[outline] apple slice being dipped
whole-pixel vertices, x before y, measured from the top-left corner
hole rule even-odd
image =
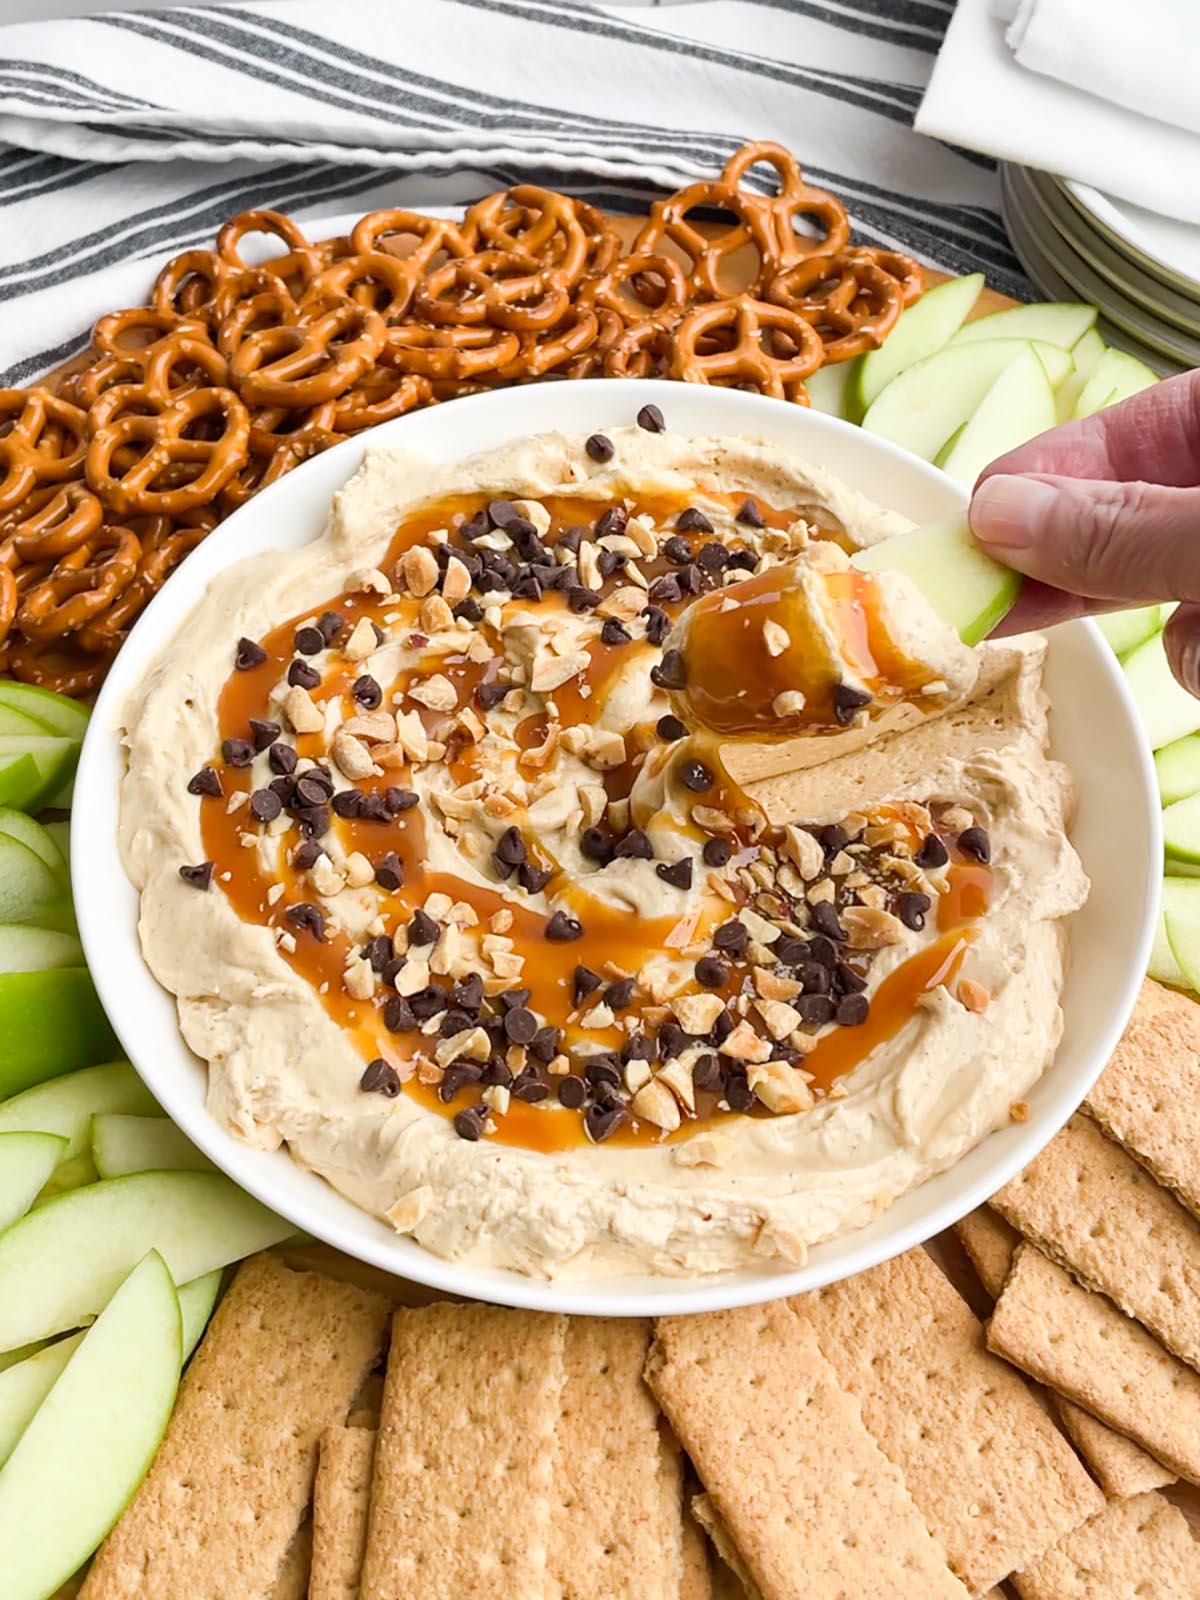
[[[953,627],[967,646],[983,641],[1011,609],[1021,588],[1020,575],[987,555],[972,536],[965,513],[893,537],[853,554],[852,565],[861,571],[898,572],[909,578],[938,616]]]

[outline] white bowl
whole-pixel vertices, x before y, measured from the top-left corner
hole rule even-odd
[[[374,429],[301,466],[228,519],[202,544],[149,607],[123,648],[98,700],[79,766],[73,819],[73,881],[81,935],[102,1002],[134,1065],[165,1110],[203,1151],[240,1185],[305,1231],[381,1269],[459,1295],[545,1310],[614,1315],[688,1313],[759,1301],[814,1288],[860,1271],[929,1238],[978,1205],[1031,1160],[1079,1104],[1113,1050],[1131,1011],[1151,943],[1161,859],[1159,808],[1150,757],[1121,671],[1093,624],[1076,621],[1054,632],[1047,662],[1054,752],[1074,769],[1080,793],[1073,837],[1093,885],[1089,902],[1071,921],[1072,964],[1063,999],[1066,1023],[1059,1055],[1029,1096],[1030,1118],[990,1136],[951,1169],[905,1195],[867,1228],[816,1247],[802,1268],[755,1265],[740,1272],[687,1280],[646,1276],[559,1283],[458,1265],[441,1259],[359,1210],[282,1151],[266,1154],[237,1142],[205,1111],[205,1068],[181,1041],[173,998],[159,986],[143,962],[137,938],[137,896],[122,870],[115,845],[123,759],[117,731],[125,697],[201,596],[208,582],[230,563],[272,548],[293,549],[320,535],[332,496],[358,467],[367,444],[402,446],[448,463],[537,431],[584,432],[627,423],[647,401],[659,404],[673,432],[758,436],[823,466],[878,501],[922,522],[959,510],[964,492],[947,476],[877,437],[820,414],[746,393],[656,381],[585,381],[526,386],[437,406]]]

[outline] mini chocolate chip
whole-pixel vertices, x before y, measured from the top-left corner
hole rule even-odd
[[[365,798],[361,791],[356,788],[350,788],[339,792],[332,797],[331,806],[337,816],[348,819],[355,818],[361,815],[363,803]]]
[[[403,886],[405,879],[403,863],[400,857],[394,852],[388,852],[375,866],[374,881],[388,892],[395,892]]]
[[[485,1114],[479,1105],[459,1110],[453,1118],[454,1131],[460,1138],[469,1142],[477,1142],[482,1138]]]
[[[823,934],[818,933],[809,940],[809,954],[812,960],[828,968],[834,968],[839,958],[839,953],[833,940]]]
[[[912,930],[919,931],[924,928],[927,913],[931,905],[931,900],[929,896],[919,892],[903,892],[898,895],[896,903],[896,913],[902,923]]]
[[[836,1022],[842,1026],[858,1026],[866,1021],[870,1008],[867,996],[862,993],[853,993],[842,998],[838,1004],[836,1012]]]
[[[573,977],[573,991],[574,1003],[578,1005],[593,992],[600,987],[602,980],[601,976],[582,964],[577,964],[574,970]]]
[[[274,722],[250,717],[249,722],[253,744],[256,751],[260,752],[269,748],[279,739],[281,731],[280,725]]]
[[[691,857],[684,857],[673,863],[658,863],[655,869],[657,876],[670,885],[682,890],[690,889],[693,881],[693,863]]]
[[[731,858],[732,852],[732,847],[726,839],[714,836],[706,841],[702,851],[702,858],[705,865],[712,868],[718,868],[727,864]]]
[[[668,614],[659,607],[651,605],[645,608],[641,614],[646,626],[646,638],[649,643],[656,646],[661,645],[670,634],[671,624]]]
[[[817,830],[817,836],[827,857],[835,856],[839,852],[849,843],[849,834],[839,825],[833,824],[822,827]]]
[[[615,1059],[610,1053],[589,1057],[584,1066],[584,1078],[595,1090],[606,1086],[614,1088],[619,1087],[622,1075]]]
[[[475,598],[469,596],[453,608],[453,614],[456,619],[465,620],[473,624],[483,620],[483,608]]]
[[[827,994],[813,994],[796,997],[792,1003],[804,1022],[809,1025],[822,1026],[833,1020],[836,1008],[834,1000]]]
[[[385,823],[391,820],[392,815],[384,796],[376,792],[362,794],[358,816],[364,820]]]
[[[386,789],[384,796],[386,807],[389,813],[394,816],[414,808],[419,802],[419,796],[413,791],[392,785]]]
[[[328,807],[321,805],[294,807],[294,813],[302,835],[308,838],[320,838],[328,831],[330,823]]]
[[[690,562],[692,555],[692,548],[688,541],[677,535],[672,535],[665,540],[661,548],[663,553],[669,561],[676,565],[683,566]]]
[[[539,1061],[547,1064],[552,1061],[559,1052],[561,1037],[561,1031],[553,1026],[547,1025],[539,1028],[528,1048],[529,1054]]]
[[[514,1044],[527,1045],[532,1041],[537,1031],[538,1025],[534,1013],[525,1006],[518,1006],[506,1012],[503,1021],[505,1034]]]
[[[755,1104],[755,1098],[744,1073],[731,1073],[725,1088],[725,1097],[732,1110],[742,1112],[747,1111]]]
[[[729,553],[723,545],[718,542],[713,541],[704,544],[697,553],[696,558],[697,563],[702,570],[707,573],[713,573],[721,571],[729,564]]]
[[[292,857],[292,865],[298,871],[305,871],[311,868],[325,852],[316,841],[310,839],[298,846]]]
[[[187,789],[190,794],[198,796],[213,797],[218,797],[222,795],[223,791],[219,774],[215,768],[206,766],[200,769],[188,782]]]
[[[651,583],[647,592],[648,598],[652,603],[669,604],[677,602],[682,598],[683,591],[677,574],[669,573],[657,578]]]
[[[623,624],[617,618],[609,618],[604,622],[601,632],[601,640],[603,644],[610,646],[616,646],[630,643],[632,636]]]
[[[610,835],[598,827],[588,827],[580,834],[580,849],[585,858],[603,866],[613,859],[614,844]]]
[[[443,1038],[451,1038],[463,1031],[472,1027],[475,1019],[467,1012],[461,1008],[452,1006],[443,1014],[438,1028],[439,1036]]]
[[[930,833],[925,838],[914,859],[917,865],[926,869],[936,869],[945,865],[950,857],[944,843],[936,833]]]
[[[698,594],[704,586],[703,574],[698,566],[694,563],[690,563],[677,574],[677,580],[682,594]]]
[[[477,1012],[482,1004],[483,996],[483,982],[480,973],[472,973],[454,985],[451,991],[451,1002],[468,1011]]]
[[[713,532],[713,526],[708,517],[696,508],[689,507],[680,514],[676,521],[676,527],[681,531],[709,533]]]
[[[277,742],[270,747],[268,754],[268,764],[272,771],[282,776],[291,775],[295,771],[298,760],[297,754],[293,746],[281,742]]]
[[[628,513],[623,505],[615,505],[607,508],[596,521],[595,530],[598,537],[604,537],[624,533],[628,523]]]
[[[559,535],[556,547],[564,548],[573,554],[577,554],[581,543],[587,533],[587,529],[580,525],[572,525],[566,529]]]
[[[707,1092],[716,1092],[720,1089],[722,1078],[721,1064],[717,1054],[709,1052],[698,1056],[693,1065],[692,1072],[693,1082],[696,1087]]]
[[[190,886],[201,891],[207,891],[214,875],[214,863],[210,861],[205,861],[196,865],[184,865],[179,867],[179,877]]]
[[[297,659],[290,664],[287,675],[287,681],[290,686],[304,688],[310,690],[318,686],[320,682],[320,674],[305,661]]]
[[[539,866],[527,860],[517,870],[517,881],[520,887],[530,894],[537,894],[543,889],[553,876],[553,869]]]
[[[389,1098],[396,1098],[401,1090],[401,1083],[395,1068],[383,1058],[377,1058],[369,1062],[360,1079],[360,1090],[370,1093],[380,1093]]]
[[[765,523],[754,497],[747,497],[743,502],[736,515],[735,520],[746,525],[758,528],[763,528]]]
[[[662,411],[656,405],[647,404],[638,411],[636,419],[637,425],[645,431],[656,433],[661,433],[665,431],[666,426]]]
[[[597,564],[601,577],[611,576],[613,572],[626,565],[627,559],[624,555],[606,548],[602,548],[597,557]]]
[[[853,721],[856,713],[870,702],[871,696],[866,692],[845,684],[837,684],[833,691],[833,706],[835,721],[842,726],[849,726]]]
[[[298,930],[310,932],[318,942],[323,942],[325,925],[324,914],[317,905],[301,901],[286,908],[285,915],[287,921]]]
[[[568,1109],[577,1110],[582,1107],[587,1096],[586,1088],[582,1079],[574,1075],[568,1075],[560,1080],[557,1085],[557,1097],[561,1105]]]
[[[264,824],[269,823],[281,814],[283,808],[280,796],[268,787],[254,791],[251,795],[249,803],[250,812],[257,821]]]
[[[597,433],[592,435],[586,440],[585,447],[588,456],[593,460],[599,463],[605,463],[611,460],[615,453],[615,448],[611,440],[606,436]]]
[[[384,1025],[390,1032],[395,1033],[414,1031],[417,1026],[417,1020],[407,999],[397,995],[388,999],[383,1010]]]
[[[393,948],[391,939],[385,934],[380,934],[369,939],[362,949],[363,958],[366,959],[376,974],[382,974],[388,964],[393,958]]]
[[[367,710],[375,710],[381,705],[383,696],[382,688],[370,674],[363,674],[354,681],[351,689],[352,697]]]
[[[752,551],[744,549],[730,551],[727,567],[734,570],[743,570],[749,572],[753,572],[758,564],[756,556]]]
[[[582,923],[576,918],[561,910],[557,910],[550,917],[544,930],[544,937],[551,942],[571,942],[581,937],[584,931]]]
[[[575,613],[582,613],[593,610],[600,604],[601,596],[595,591],[580,585],[570,589],[567,596],[567,603],[570,610]]]
[[[494,854],[497,862],[510,871],[527,859],[527,848],[519,827],[514,825],[507,828],[498,839]]]
[[[500,1086],[506,1088],[510,1088],[514,1077],[502,1055],[493,1055],[484,1069],[480,1081],[484,1086]]]
[[[584,1128],[589,1139],[594,1143],[602,1143],[612,1136],[626,1118],[627,1112],[621,1104],[615,1103],[602,1106],[597,1104],[589,1107],[584,1115]]]
[[[859,993],[866,989],[866,979],[845,962],[839,961],[833,971],[833,988],[840,995]]]
[[[648,1036],[638,1033],[629,1038],[621,1050],[621,1059],[624,1064],[635,1059],[649,1062],[655,1056],[655,1048]]]
[[[614,853],[617,858],[653,860],[653,846],[647,834],[638,828],[627,832],[616,845]]]
[[[961,833],[958,837],[958,845],[961,850],[983,864],[989,863],[991,858],[991,845],[987,834],[981,827],[972,826]]]
[[[420,946],[432,945],[437,941],[440,931],[440,924],[422,908],[417,908],[410,921],[408,931],[410,944]]]
[[[684,660],[680,651],[676,649],[669,649],[663,652],[660,662],[651,669],[650,676],[651,680],[656,686],[670,690],[682,690],[686,684],[686,670]]]
[[[801,983],[806,993],[827,993],[831,984],[830,969],[814,961],[803,961],[794,968],[797,981]]]
[[[513,1097],[527,1103],[535,1104],[544,1101],[549,1095],[549,1086],[535,1069],[527,1067],[516,1076],[511,1087]]]
[[[635,978],[628,977],[609,984],[604,993],[604,1000],[613,1011],[620,1011],[626,1009],[632,1002],[635,986]]]
[[[685,788],[692,792],[703,793],[712,788],[715,778],[712,770],[699,760],[691,760],[682,764],[679,769],[680,780]]]
[[[309,625],[302,627],[296,631],[294,638],[294,647],[298,653],[304,656],[316,655],[326,648],[327,642],[318,627]]]
[[[780,964],[793,967],[807,959],[809,955],[809,949],[805,940],[784,934],[773,946],[773,953]]]
[[[336,612],[329,610],[321,614],[317,621],[316,626],[328,646],[344,626],[344,618]]]
[[[499,498],[489,502],[486,508],[487,517],[493,528],[505,529],[511,522],[523,520],[520,513],[512,502],[506,499]]]
[[[439,985],[432,984],[410,996],[409,1001],[415,1015],[420,1021],[429,1020],[445,1007],[445,990]]]
[[[749,943],[749,932],[738,920],[731,920],[719,926],[713,934],[713,943],[716,948],[736,957],[745,954]]]
[[[252,764],[256,752],[252,743],[248,740],[237,738],[230,738],[223,741],[221,748],[224,760],[228,765],[239,768],[247,767]]]
[[[666,742],[674,742],[685,737],[687,730],[682,721],[672,714],[668,713],[661,716],[656,724],[656,734]]]
[[[295,787],[295,800],[298,805],[307,807],[324,805],[329,801],[331,793],[330,788],[326,786],[311,768],[298,777]]]
[[[695,963],[694,972],[697,982],[707,989],[720,989],[728,979],[729,969],[724,963],[714,956],[705,956]]]
[[[268,658],[267,651],[255,641],[242,636],[237,643],[235,655],[235,669],[239,671],[248,671],[264,663]]]
[[[821,901],[810,906],[810,914],[814,926],[829,939],[838,942],[844,942],[846,935],[839,921],[835,907],[831,901]]]

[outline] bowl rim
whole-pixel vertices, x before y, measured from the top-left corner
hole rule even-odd
[[[586,390],[578,405],[598,413],[592,429],[652,402],[666,410],[686,392],[684,411],[713,416],[712,434],[755,434],[755,417],[769,436],[772,421],[798,431],[799,459],[821,462],[821,437],[888,463],[935,499],[966,505],[966,493],[938,469],[853,424],[761,396],[665,380],[570,380],[474,396],[369,429],[299,466],[220,524],[148,606],[121,650],[95,705],[76,776],[71,869],[79,932],[99,996],[128,1058],[171,1120],[238,1186],[307,1233],[371,1266],[449,1294],[530,1309],[610,1316],[688,1314],[775,1299],[849,1277],[932,1238],[980,1204],[1031,1161],[1078,1107],[1110,1056],[1133,1009],[1155,931],[1160,870],[1148,865],[1141,917],[1129,938],[1131,959],[1084,1071],[1077,1071],[1026,1124],[988,1135],[949,1168],[905,1192],[916,1196],[989,1145],[994,1157],[973,1180],[889,1228],[885,1222],[905,1196],[862,1229],[821,1244],[819,1262],[686,1277],[543,1278],[447,1260],[389,1229],[311,1172],[302,1175],[321,1188],[302,1200],[278,1192],[270,1161],[304,1172],[286,1149],[268,1155],[236,1140],[187,1089],[183,1078],[144,1044],[127,986],[148,983],[175,1010],[175,998],[148,973],[137,935],[137,894],[125,876],[115,844],[123,756],[118,731],[123,700],[165,646],[172,623],[195,608],[212,577],[227,565],[279,543],[270,533],[274,508],[295,496],[319,503],[323,526],[331,494],[349,478],[369,447],[402,448],[414,433],[440,430],[438,411],[460,444],[447,459],[462,459],[493,444],[472,444],[470,436],[496,412],[512,438],[555,429],[556,401]],[[1130,725],[1145,826],[1140,830],[1147,863],[1161,863],[1161,826],[1153,764],[1122,669],[1092,622],[1066,624],[1083,639]],[[133,906],[130,926],[114,939],[114,882]],[[177,1049],[200,1072],[207,1070],[182,1040],[175,1017]],[[678,431],[695,436],[702,431],[693,421]],[[334,484],[302,495],[309,484]],[[1038,1085],[1055,1071],[1052,1059]]]

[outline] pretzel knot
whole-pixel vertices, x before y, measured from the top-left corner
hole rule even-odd
[[[685,381],[735,387],[751,387],[776,398],[804,401],[802,380],[820,367],[823,352],[820,336],[804,318],[785,308],[742,295],[727,301],[693,308],[671,335],[671,376]]]
[[[300,304],[306,308],[344,299],[378,312],[389,325],[402,321],[410,308],[420,275],[413,263],[383,251],[348,255],[321,270],[311,281]]]
[[[784,146],[765,140],[745,145],[730,158],[723,172],[723,181],[733,193],[749,199],[764,260],[764,277],[773,277],[788,266],[815,253],[834,254],[844,249],[849,241],[849,219],[843,203],[834,196],[807,183],[795,157]],[[780,183],[774,196],[747,196],[741,188],[741,180],[751,168],[763,162],[774,168]],[[797,220],[807,225],[798,231]]]
[[[778,274],[769,284],[766,298],[803,318],[815,328],[823,342],[825,363],[836,363],[880,347],[905,306],[901,282],[873,262],[865,252],[851,250],[835,255],[813,255]]]
[[[458,227],[449,221],[398,208],[390,208],[369,213],[360,218],[350,235],[350,248],[359,255],[384,251],[412,265],[418,275],[444,263],[445,259],[460,259],[470,254],[470,248]]]
[[[851,251],[853,257],[873,264],[897,280],[900,285],[904,304],[909,305],[919,298],[925,287],[923,270],[916,261],[900,252],[880,247],[860,246]]]
[[[72,633],[103,611],[133,581],[141,551],[137,537],[126,528],[104,526],[87,542],[60,559],[49,578],[26,591],[17,614],[17,624],[27,639],[40,643]]]
[[[754,278],[756,285],[761,272],[764,230],[755,224],[757,212],[765,203],[755,197],[747,197],[721,180],[695,183],[652,206],[649,218],[635,238],[633,256],[661,256],[664,241],[670,240],[688,259],[690,269],[685,278],[689,298],[720,299],[732,291],[722,282],[722,272],[730,258],[748,247],[754,247],[760,259]],[[690,213],[701,208],[713,208],[732,215],[732,223],[714,237],[705,233],[690,220]]]
[[[320,405],[347,391],[375,362],[385,345],[387,326],[378,312],[345,301],[307,320],[250,333],[232,356],[230,372],[241,394],[250,404],[291,409]]]
[[[34,489],[44,484],[61,482],[75,475],[83,458],[86,413],[42,387],[27,390],[11,389],[0,390],[0,513],[19,505]]]
[[[410,323],[389,330],[384,362],[404,373],[424,376],[436,382],[466,383],[497,370],[514,360],[519,352],[521,342],[517,333],[488,325],[428,327],[422,324]]]
[[[241,241],[248,236],[261,235],[278,240],[285,248],[283,252],[258,263],[258,269],[286,282],[298,280],[305,285],[324,263],[321,250],[310,242],[300,227],[285,214],[267,209],[256,209],[242,212],[225,223],[218,233],[216,254],[227,268],[246,269],[256,265],[245,260],[240,251]]]
[[[542,270],[555,270],[567,287],[573,287],[590,267],[595,271],[597,258],[613,258],[620,243],[596,210],[555,192],[525,183],[489,196],[472,206],[465,217],[464,234],[475,250],[488,249],[531,257]]]
[[[100,527],[103,513],[99,499],[78,481],[56,486],[52,485],[35,491],[14,515],[0,525],[0,533],[5,535],[4,545],[22,562],[56,560],[92,539]]]
[[[403,372],[381,365],[358,381],[351,389],[332,403],[332,432],[344,435],[377,425],[429,403],[431,396],[430,381],[424,376]]]
[[[586,280],[579,288],[579,303],[616,313],[627,325],[650,319],[669,326],[681,316],[689,300],[688,284],[682,268],[672,256],[647,254],[641,256],[625,257],[603,272]]]
[[[413,305],[417,316],[431,323],[470,326],[487,322],[507,331],[539,332],[554,326],[565,316],[571,300],[566,287],[556,271],[541,270],[535,257],[511,251],[491,250],[447,264],[428,275]]]
[[[111,654],[120,646],[127,630],[178,564],[210,532],[216,521],[215,515],[207,512],[197,514],[195,523],[176,523],[165,517],[145,518],[145,531],[131,530],[138,539],[140,550],[136,571],[131,581],[106,609],[80,628],[76,637],[81,647],[89,652]]]
[[[672,348],[671,331],[657,321],[647,321],[631,325],[617,338],[606,354],[604,368],[605,376],[623,378],[644,378],[663,375],[669,364]]]
[[[7,671],[18,680],[35,684],[67,696],[81,698],[92,694],[101,684],[111,662],[105,656],[86,654],[55,641],[47,645],[37,645],[14,637],[7,649]]]
[[[215,323],[214,304],[219,286],[229,274],[229,268],[213,250],[193,249],[181,253],[170,259],[160,271],[155,281],[151,299],[152,306],[160,315],[202,321],[211,328]]]
[[[557,325],[540,333],[523,333],[519,336],[520,344],[518,356],[511,362],[497,370],[497,376],[503,381],[514,381],[546,375],[586,352],[598,337],[599,323],[595,312],[583,306],[571,306]]]
[[[108,392],[119,397],[110,403],[99,426],[93,416],[93,432],[86,454],[86,476],[93,491],[121,516],[137,513],[176,514],[208,503],[229,482],[245,459],[249,434],[249,415],[243,401],[228,388],[210,388],[175,397],[164,396],[143,385],[136,395]],[[114,457],[127,446],[143,446],[129,465],[118,468]],[[145,405],[146,411],[124,412],[120,401]]]

